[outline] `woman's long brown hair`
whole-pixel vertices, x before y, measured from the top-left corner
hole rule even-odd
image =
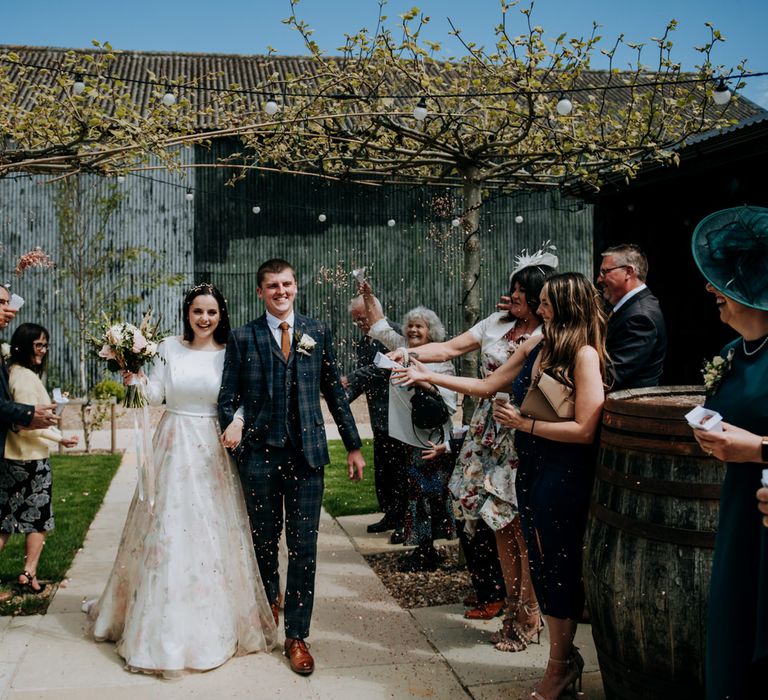
[[[606,364],[607,356],[605,344],[606,328],[607,321],[599,293],[595,286],[582,273],[562,273],[549,277],[543,289],[552,307],[552,318],[543,328],[544,343],[541,361],[541,368],[568,386],[574,387],[573,376],[577,353],[582,346],[590,345],[598,352],[601,373],[604,383],[606,378]]]

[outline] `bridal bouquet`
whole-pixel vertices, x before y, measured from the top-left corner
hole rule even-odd
[[[128,322],[111,322],[106,316],[102,335],[94,340],[98,348],[98,356],[106,360],[108,369],[114,372],[126,370],[135,374],[148,362],[158,355],[158,344],[165,336],[158,330],[158,324],[153,322],[151,309],[144,316],[138,327]],[[146,405],[146,399],[140,384],[136,381],[127,388],[123,405],[129,408],[140,408]]]

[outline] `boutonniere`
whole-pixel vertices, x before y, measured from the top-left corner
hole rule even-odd
[[[732,347],[728,352],[725,358],[719,355],[709,361],[705,361],[702,370],[705,388],[707,397],[715,394],[721,382],[730,369],[735,350]]]
[[[296,330],[294,337],[296,342],[296,351],[301,354],[309,356],[316,346],[316,341],[309,335]]]

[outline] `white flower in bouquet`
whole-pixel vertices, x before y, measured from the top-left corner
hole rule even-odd
[[[123,341],[123,336],[124,328],[123,324],[115,324],[108,328],[105,335],[107,343],[115,346],[120,345]]]

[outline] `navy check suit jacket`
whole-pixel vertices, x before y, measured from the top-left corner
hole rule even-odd
[[[292,345],[298,393],[298,406],[304,459],[311,467],[318,468],[329,462],[324,422],[320,405],[320,395],[324,397],[336,424],[347,451],[360,448],[361,442],[344,392],[341,385],[329,328],[321,322],[296,313],[294,317],[294,341]],[[223,430],[230,423],[238,406],[244,407],[244,430],[241,448],[253,447],[259,448],[270,443],[270,424],[273,391],[282,389],[273,387],[272,362],[281,362],[273,350],[274,341],[266,320],[266,315],[232,331],[227,344],[221,389],[219,395],[219,419]],[[311,337],[317,343],[308,356],[297,352],[299,334]]]

